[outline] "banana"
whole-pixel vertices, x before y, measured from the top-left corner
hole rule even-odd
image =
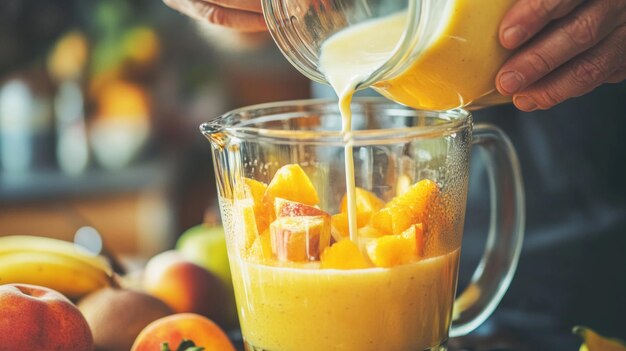
[[[28,236],[9,236],[0,238],[0,284],[15,283],[23,283],[44,286],[59,291],[71,299],[77,299],[86,294],[111,284],[112,278],[112,270],[105,258],[90,253],[86,250],[64,241],[42,237]]]
[[[112,269],[108,261],[103,257],[90,252],[86,249],[71,242],[45,237],[21,235],[15,236],[10,236],[0,237],[0,255],[8,252],[19,251],[54,253],[63,256],[73,258],[93,267],[104,271],[111,276]]]

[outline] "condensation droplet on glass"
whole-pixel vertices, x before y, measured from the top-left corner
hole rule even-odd
[[[428,161],[432,160],[432,155],[428,151],[423,149],[419,149],[417,152],[417,157],[418,161]]]

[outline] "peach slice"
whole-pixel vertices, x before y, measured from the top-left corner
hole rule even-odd
[[[411,225],[409,228],[400,234],[383,236],[370,241],[366,245],[366,250],[371,261],[378,267],[391,267],[416,261],[423,256],[423,233],[420,225]]]
[[[290,164],[282,167],[276,172],[272,180],[265,191],[263,200],[266,205],[273,207],[275,198],[279,197],[288,200],[314,206],[319,203],[319,197],[308,176],[300,166],[296,164]]]
[[[401,235],[409,236],[414,235],[416,242],[415,252],[418,258],[423,258],[424,256],[425,237],[424,234],[423,226],[422,222],[417,224],[413,225],[403,232]]]
[[[263,261],[265,260],[272,259],[273,257],[269,228],[268,228],[256,238],[249,251],[249,256],[259,261]]]
[[[274,204],[276,217],[288,217],[311,216],[330,216],[329,214],[316,207],[297,202],[291,201],[279,197],[275,197]]]
[[[356,187],[355,190],[355,197],[356,209],[357,213],[373,212],[377,211],[384,206],[384,202],[373,193],[362,188]],[[340,205],[340,213],[348,213],[347,199],[347,195],[344,195],[341,200]]]
[[[348,213],[341,213],[331,216],[331,224],[333,232],[333,237],[338,241],[344,238],[348,238],[349,234]],[[362,213],[357,211],[356,217],[357,221],[357,228],[361,228],[365,226],[369,223],[372,212],[366,212]]]
[[[326,269],[352,269],[367,268],[371,266],[359,249],[359,247],[353,241],[347,240],[342,240],[325,249],[321,256],[321,268]]]
[[[424,179],[411,186],[407,192],[394,198],[381,209],[372,215],[371,224],[377,229],[387,234],[397,234],[401,233],[413,224],[420,223],[426,224],[424,220],[427,216],[427,210],[431,204],[439,194],[439,189],[437,185],[434,181],[428,179]]]
[[[318,260],[324,249],[330,245],[330,221],[328,216],[301,216],[299,217],[280,217],[270,224],[270,237],[272,252],[279,261],[289,261],[296,262],[313,261]]]
[[[253,199],[249,198],[244,198],[246,199],[235,200],[234,207],[235,212],[234,214],[233,227],[238,247],[245,251],[249,250],[257,237],[259,232],[256,220],[256,215],[254,210],[255,206]]]
[[[236,191],[235,196],[236,200],[242,200],[247,198],[251,198],[254,204],[253,209],[255,216],[255,220],[257,227],[257,231],[261,232],[268,228],[271,214],[267,211],[263,202],[263,197],[267,187],[265,183],[249,178],[244,177],[242,186]]]
[[[384,233],[370,225],[366,225],[361,228],[359,228],[358,233],[359,237],[362,238],[377,238],[382,236],[385,235]]]

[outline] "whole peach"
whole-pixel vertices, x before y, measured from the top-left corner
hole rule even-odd
[[[153,322],[141,331],[134,343],[131,351],[151,351],[160,350],[163,343],[168,343],[170,349],[175,350],[183,340],[190,340],[194,342],[196,346],[204,348],[204,351],[235,351],[234,347],[222,329],[210,320],[205,317],[196,314],[188,313],[182,313],[164,317]]]
[[[35,350],[58,351],[91,351],[94,347],[92,334],[86,320],[72,302],[60,293],[48,288],[24,284],[9,284],[0,286],[0,350]]]
[[[144,271],[143,286],[146,291],[162,300],[176,313],[197,313],[213,320],[220,324],[224,323],[226,312],[225,307],[228,301],[225,288],[219,278],[204,268],[186,259],[178,251],[167,251],[153,257],[147,264]]]

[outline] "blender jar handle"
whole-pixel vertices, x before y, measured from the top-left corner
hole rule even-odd
[[[484,254],[467,287],[459,296],[455,302],[450,337],[456,337],[466,335],[482,324],[494,311],[510,284],[516,269],[522,245],[525,219],[524,194],[520,169],[516,153],[508,137],[497,127],[485,124],[477,124],[473,131],[473,144],[483,150],[486,156],[486,163],[490,192],[490,225]]]

